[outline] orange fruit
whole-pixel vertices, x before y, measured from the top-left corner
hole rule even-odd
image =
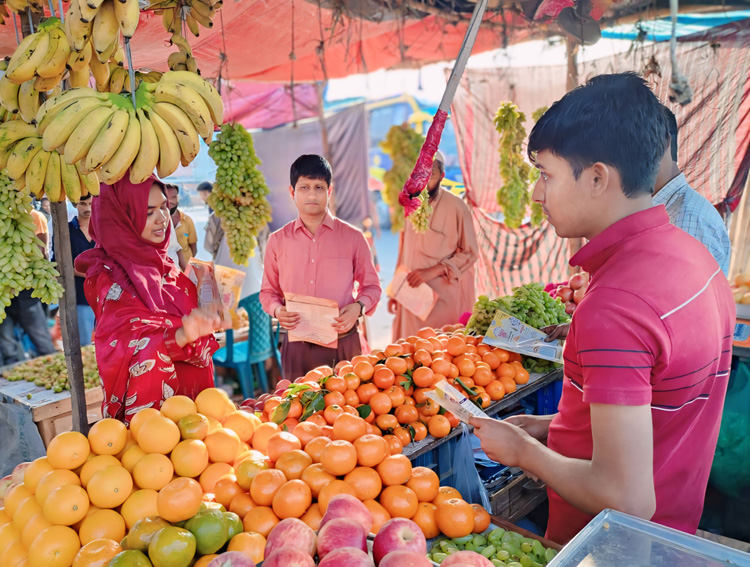
[[[125,451],[121,458],[121,462],[123,467],[127,470],[132,473],[138,461],[146,455],[146,454],[137,444],[125,450]]]
[[[321,459],[323,449],[332,441],[330,439],[324,436],[320,436],[309,441],[305,447],[305,451],[312,459],[314,463],[319,463]]]
[[[98,508],[106,508],[113,509],[122,504],[131,494],[133,487],[133,481],[129,472],[121,466],[109,466],[95,473],[91,478],[87,486],[87,490],[91,503]]]
[[[282,471],[274,469],[267,469],[259,472],[253,480],[250,489],[250,496],[260,507],[271,506],[273,501],[274,496],[281,486],[287,482],[287,478]]]
[[[38,513],[29,519],[21,531],[20,541],[26,550],[32,545],[33,541],[40,532],[54,524],[46,519],[43,512],[42,513]],[[2,554],[2,549],[0,544],[0,557]],[[16,527],[11,525],[11,527]]]
[[[341,440],[336,440],[325,446],[322,451],[320,461],[326,471],[335,476],[340,476],[348,474],[356,467],[358,458],[357,451],[353,444],[347,441]]]
[[[281,486],[273,497],[272,506],[275,515],[281,519],[294,518],[300,518],[308,509],[312,502],[312,496],[310,487],[301,480],[290,480]]]
[[[445,350],[452,356],[458,356],[465,353],[467,346],[465,340],[459,336],[456,335],[449,338],[446,344]]]
[[[97,472],[109,466],[121,466],[121,462],[113,455],[97,455],[89,459],[82,467],[79,474],[82,486],[85,488],[93,475]]]
[[[305,513],[300,519],[302,521],[310,528],[317,532],[320,528],[323,516],[316,501],[308,509]]]
[[[116,455],[122,451],[125,446],[127,439],[127,426],[117,419],[106,418],[99,421],[92,426],[88,434],[88,440],[90,445],[91,451],[99,455]]]
[[[249,490],[253,480],[260,471],[270,468],[271,463],[267,457],[257,454],[261,456],[253,456],[242,461],[235,467],[235,476],[240,487],[244,490]]]
[[[517,385],[514,379],[506,376],[501,376],[500,380],[505,390],[505,394],[510,394],[516,391]]]
[[[410,432],[406,429],[402,427],[398,427],[393,430],[393,434],[400,440],[403,446],[408,445],[411,441],[411,436]]]
[[[83,521],[79,529],[79,536],[82,544],[85,545],[92,541],[105,538],[114,540],[119,542],[125,537],[126,531],[126,526],[124,518],[115,511],[107,509],[93,511]]]
[[[402,344],[395,343],[388,345],[384,351],[385,358],[399,356],[404,354],[404,348]]]
[[[241,441],[237,434],[231,430],[222,428],[212,432],[207,435],[204,442],[208,451],[208,455],[211,462],[233,463],[241,449]]]
[[[516,368],[515,382],[520,385],[526,384],[529,380],[529,372],[522,367]]]
[[[142,489],[160,490],[173,479],[174,467],[172,460],[165,455],[154,453],[142,457],[135,465],[132,471],[133,480],[138,487]]]
[[[374,373],[374,369],[372,364],[365,360],[363,360],[358,362],[354,365],[353,372],[359,377],[361,381],[365,382],[371,379]],[[354,362],[354,359],[351,361]]]
[[[333,434],[335,440],[344,440],[352,443],[366,434],[367,429],[365,420],[360,417],[356,417],[348,414],[344,414],[335,419],[333,426]]]
[[[505,394],[505,388],[500,380],[494,380],[486,386],[486,392],[490,397],[491,401],[496,401],[502,399]]]
[[[336,477],[326,471],[322,464],[316,463],[307,467],[303,472],[300,479],[310,487],[313,498],[318,498],[320,492],[323,488],[325,486],[336,479]]]
[[[183,477],[177,477],[159,491],[157,501],[158,516],[171,523],[181,522],[186,520],[197,514],[200,509],[203,494],[200,484],[196,481],[192,479]]]
[[[335,496],[341,494],[349,494],[352,496],[356,497],[356,490],[349,484],[340,480],[333,480],[321,489],[318,498],[318,505],[322,514],[325,514],[330,500]]]
[[[86,461],[90,452],[90,446],[88,440],[82,433],[71,431],[59,434],[52,440],[47,448],[47,459],[50,465],[56,469],[62,469],[73,470],[83,465]]]
[[[46,499],[50,493],[59,487],[70,484],[75,485],[80,485],[80,480],[78,476],[71,471],[65,470],[53,470],[45,475],[40,481],[35,492],[35,497],[38,503],[43,506]],[[11,498],[11,492],[6,493],[5,504],[5,511],[9,516],[13,516],[15,509],[19,502],[14,502],[14,498]],[[23,489],[23,494],[28,492],[21,484],[13,489],[16,490]]]
[[[267,444],[267,454],[272,461],[275,462],[284,454],[289,451],[297,450],[301,450],[301,443],[299,439],[291,433],[282,431],[275,434],[270,437]]]
[[[401,442],[399,438],[394,435],[384,435],[383,438],[388,443],[390,455],[394,455],[402,453],[403,448],[403,444]]]
[[[72,526],[84,519],[87,514],[90,504],[88,495],[85,489],[79,486],[71,484],[62,486],[51,492],[45,500],[43,508],[44,514],[46,519],[53,524],[58,525]],[[36,501],[33,501],[37,506]]]
[[[204,493],[214,493],[215,485],[220,478],[228,474],[234,474],[234,470],[232,466],[227,463],[212,463],[204,470],[199,479],[200,485]]]
[[[338,404],[333,404],[331,405],[327,405],[323,413],[323,417],[324,417],[327,425],[332,425],[338,417],[345,413],[344,409]],[[343,398],[343,393],[342,396],[342,404],[346,401]]]
[[[152,453],[169,454],[179,442],[181,437],[180,431],[177,425],[169,419],[161,415],[158,415],[146,420],[141,426],[138,432],[137,437],[138,444],[145,453]]]
[[[376,370],[371,382],[381,390],[385,390],[393,386],[396,381],[395,373],[389,367],[381,367]],[[401,358],[396,360],[402,360]]]
[[[250,496],[245,492],[241,492],[231,502],[228,510],[238,515],[242,519],[251,510],[257,506]]]
[[[21,543],[22,533],[11,523],[0,526],[0,559],[3,555],[14,543]]]
[[[480,392],[476,399],[480,404],[482,409],[484,409],[491,405],[492,401],[490,395],[484,392]]]
[[[133,438],[137,440],[138,433],[142,425],[149,419],[153,417],[162,415],[156,408],[146,408],[139,411],[131,418],[130,425],[130,431]]]
[[[345,405],[345,398],[342,392],[334,391],[336,392],[330,392],[324,396],[325,406],[327,407],[334,406],[341,406]]]
[[[410,424],[411,428],[414,430],[413,441],[418,442],[426,438],[428,431],[426,425],[420,421],[417,421]]]
[[[368,404],[373,395],[377,394],[379,391],[378,387],[372,383],[364,383],[357,388],[356,393],[361,403]]]
[[[33,496],[29,496],[18,505],[12,519],[12,524],[16,527],[19,532],[22,532],[28,521],[35,516],[43,511],[42,507],[37,502]],[[60,489],[58,487],[53,493]]]
[[[303,450],[311,440],[317,437],[321,436],[322,432],[319,425],[308,420],[299,424],[294,430],[294,434],[300,441]]]
[[[236,407],[231,401],[225,391],[217,388],[210,388],[200,392],[195,399],[195,403],[198,413],[202,414],[208,417],[213,417],[221,421],[230,413],[236,411]]]
[[[404,404],[406,396],[403,388],[399,385],[394,385],[386,390],[385,393],[389,396],[393,408],[397,408]]]
[[[192,567],[207,567],[214,558],[218,557],[218,554],[210,554],[201,557],[193,563]]]
[[[381,463],[377,465],[376,469],[382,481],[385,486],[400,485],[406,483],[410,478],[412,471],[412,466],[410,460],[405,456],[401,454],[390,455],[384,459]]]
[[[280,457],[275,464],[275,468],[282,471],[288,480],[297,480],[301,478],[304,470],[313,464],[312,458],[304,451],[298,449],[286,452]]]
[[[24,472],[23,485],[32,493],[34,493],[39,482],[43,476],[54,469],[45,456],[38,458],[29,465]]]
[[[399,357],[388,357],[385,362],[386,367],[392,371],[395,376],[399,376],[405,374],[408,369],[408,365],[406,359]]]
[[[507,363],[501,363],[497,369],[496,374],[498,378],[506,377],[514,379],[516,374],[516,370],[512,364],[505,362]]]
[[[107,567],[111,559],[123,550],[117,541],[109,539],[99,539],[90,542],[80,548],[73,561],[72,567]]]
[[[452,487],[446,486],[441,486],[438,491],[438,495],[436,497],[432,502],[433,504],[438,505],[446,500],[455,498],[458,499],[462,499],[460,492],[456,489]]]
[[[427,539],[434,538],[441,534],[438,527],[436,518],[437,506],[429,502],[420,502],[416,514],[411,518],[420,528]]]
[[[47,528],[38,534],[28,552],[28,562],[31,567],[70,567],[74,560],[81,546],[78,535],[71,527],[57,525]]]
[[[370,397],[369,404],[372,410],[372,412],[378,415],[386,414],[390,412],[393,406],[391,398],[385,392],[379,392]]]
[[[232,475],[225,475],[216,482],[214,489],[214,493],[215,501],[228,509],[235,497],[244,492],[244,491],[237,481],[236,476]]]
[[[209,455],[208,450],[203,441],[192,439],[194,440],[185,440],[178,443],[171,453],[170,459],[174,467],[174,472],[177,476],[192,477],[198,477],[205,470],[209,463]]]
[[[266,422],[257,427],[253,435],[251,442],[252,448],[261,452],[267,455],[267,443],[271,436],[279,432],[280,430],[279,426],[272,422]]]
[[[471,359],[467,358],[462,358],[460,361],[456,362],[460,376],[471,377],[473,376],[476,370],[476,365]]]
[[[376,435],[366,434],[354,441],[353,445],[357,453],[357,464],[363,467],[375,467],[381,462],[390,454],[388,444],[386,440]]]
[[[370,513],[373,520],[373,525],[370,533],[377,534],[382,526],[389,520],[391,519],[391,515],[389,513],[380,503],[373,499],[374,500],[365,500],[363,503]]]
[[[205,416],[196,413],[192,413],[181,418],[177,423],[181,433],[181,439],[193,439],[204,440],[209,431],[210,427],[209,419]]]
[[[263,561],[266,542],[265,537],[257,533],[251,533],[243,532],[234,536],[228,544],[227,551],[236,551],[241,552],[257,564]]]
[[[27,567],[28,561],[26,550],[20,541],[17,540],[12,542],[8,548],[0,558],[3,560],[3,567]]]
[[[474,510],[471,505],[459,498],[452,498],[444,501],[437,505],[436,518],[437,526],[441,533],[450,538],[458,538],[466,536],[472,533],[474,528]]]
[[[475,372],[473,378],[475,385],[484,387],[488,385],[495,380],[495,376],[493,372],[488,368],[478,367]]]
[[[344,477],[344,481],[351,486],[355,491],[356,495],[359,500],[376,499],[382,490],[382,481],[379,475],[373,468],[367,467],[357,467]]]
[[[419,502],[415,493],[408,487],[401,485],[392,485],[384,488],[380,496],[380,504],[387,510],[391,517],[411,518],[417,513]]]
[[[331,376],[325,381],[324,386],[326,389],[332,392],[338,392],[343,394],[347,389],[346,381],[343,377],[335,376]]]
[[[446,376],[450,373],[450,363],[443,358],[435,358],[430,366],[430,368],[434,374],[438,374]]]
[[[164,416],[176,423],[177,423],[184,417],[198,412],[195,402],[189,397],[181,395],[176,395],[167,399],[161,404],[160,411]]]
[[[440,410],[440,406],[434,400],[427,398],[425,401],[423,406],[419,410],[421,414],[425,416],[430,417],[434,416],[438,414]]]
[[[350,372],[344,375],[344,379],[346,382],[347,387],[347,391],[354,393],[361,384],[361,380],[354,372]]]
[[[259,506],[253,509],[252,513],[246,515],[243,521],[243,527],[245,532],[255,533],[259,534],[265,538],[267,538],[271,531],[280,521],[271,508],[266,506]]]
[[[429,418],[427,425],[430,435],[436,438],[441,438],[447,436],[450,432],[451,428],[450,423],[446,417],[442,415],[435,415]]]
[[[426,366],[422,366],[422,367],[415,369],[412,374],[412,378],[413,382],[416,387],[428,387],[432,386],[434,378],[434,372],[430,367]]]
[[[440,484],[438,475],[432,470],[426,467],[414,467],[411,472],[411,476],[405,484],[414,491],[420,502],[432,502],[438,495]]]
[[[489,528],[491,521],[491,516],[481,505],[477,504],[470,504],[474,512],[474,526],[471,533],[482,533]]]
[[[132,493],[122,505],[120,513],[125,521],[127,528],[130,529],[139,520],[145,517],[158,515],[157,501],[158,499],[158,492],[150,489],[142,489]]]
[[[389,431],[398,428],[400,424],[399,424],[398,420],[395,415],[386,413],[377,416],[375,423],[381,431]]]

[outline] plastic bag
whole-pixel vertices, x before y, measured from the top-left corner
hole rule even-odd
[[[471,435],[466,424],[461,424],[462,433],[458,438],[454,456],[454,466],[453,485],[460,493],[467,502],[479,504],[489,511],[491,506],[489,496],[481,480],[475,465],[474,456],[471,440]]]

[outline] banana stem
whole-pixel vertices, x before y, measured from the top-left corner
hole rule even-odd
[[[64,23],[64,13],[63,4],[62,0],[58,0],[58,4],[60,16],[59,16],[62,23]]]
[[[135,73],[134,71],[130,46],[130,38],[125,38],[125,49],[128,62],[128,72],[130,84],[130,89],[132,102],[134,110],[137,110],[136,101]]]

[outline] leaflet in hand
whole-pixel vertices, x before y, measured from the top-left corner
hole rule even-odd
[[[450,412],[463,422],[468,424],[470,417],[488,417],[486,413],[445,380],[441,380],[435,385],[435,389],[426,393],[426,397],[430,398],[443,408]]]
[[[336,322],[335,318],[339,317],[339,308],[336,301],[289,293],[285,293],[286,311],[300,314],[300,320],[296,327],[288,332],[288,341],[293,342],[306,342],[330,348],[337,348],[338,333],[333,326]]]
[[[498,309],[492,322],[485,335],[484,344],[504,349],[516,353],[559,363],[563,363],[563,342],[558,340],[545,342],[546,335],[541,331],[523,323],[515,317],[503,311]]]
[[[396,271],[392,281],[386,290],[386,294],[423,321],[426,319],[434,307],[438,299],[437,293],[427,284],[423,283],[416,287],[411,287],[406,280],[410,270],[404,266],[399,266]]]

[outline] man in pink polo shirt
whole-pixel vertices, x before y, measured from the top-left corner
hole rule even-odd
[[[381,294],[379,279],[373,263],[371,251],[361,231],[334,217],[327,209],[332,190],[332,170],[326,159],[317,155],[302,155],[292,164],[290,174],[290,194],[299,212],[299,217],[272,234],[267,243],[260,299],[264,309],[270,315],[276,317],[285,329],[292,330],[299,323],[300,315],[285,310],[284,292],[333,300],[338,303],[340,314],[334,325],[339,334],[338,345],[335,349],[304,342],[289,342],[285,336],[282,346],[282,365],[285,378],[292,380],[321,365],[333,365],[361,353],[361,345],[356,323],[361,315],[374,313]],[[355,281],[359,286],[355,295]]]
[[[591,284],[574,314],[564,353],[564,387],[556,416],[517,416],[503,422],[483,419],[473,421],[486,453],[503,464],[520,467],[547,483],[550,505],[547,538],[565,544],[602,509],[615,509],[694,534],[697,529],[719,429],[730,366],[735,309],[728,283],[717,263],[702,244],[671,224],[664,206],[652,207],[651,196],[658,167],[668,139],[667,126],[659,102],[641,78],[631,73],[595,77],[554,104],[534,127],[528,143],[529,155],[542,174],[532,194],[561,238],[585,237],[589,241],[569,262],[591,273]]]

